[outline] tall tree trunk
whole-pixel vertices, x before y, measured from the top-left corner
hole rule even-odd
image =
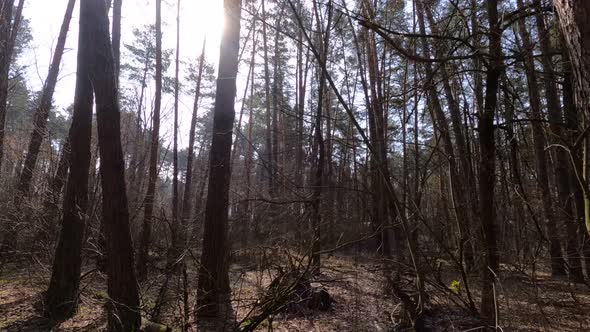
[[[59,233],[58,230],[58,224],[56,220],[58,216],[60,199],[61,193],[67,177],[70,163],[71,146],[70,142],[71,130],[71,126],[67,137],[62,146],[57,169],[54,175],[49,181],[48,188],[46,189],[43,201],[42,213],[43,223],[36,236],[35,245],[44,248],[50,243],[52,243]]]
[[[295,157],[296,171],[296,183],[299,190],[303,192],[305,183],[304,177],[305,171],[304,161],[305,157],[304,123],[305,113],[305,101],[308,74],[309,64],[309,50],[307,50],[304,64],[303,31],[299,28],[297,47],[297,63],[296,78],[297,100],[296,104],[297,108],[296,126],[297,136],[297,144]],[[305,228],[303,224],[298,224],[296,233],[298,243],[303,243],[303,239],[302,232]],[[305,203],[296,204],[297,214],[302,221],[306,219],[301,217],[305,210]],[[302,15],[302,2],[298,0],[298,7],[299,15]]]
[[[202,75],[205,62],[205,58],[206,40],[203,40],[202,50],[199,59],[199,64],[196,83],[195,92],[189,135],[189,140],[184,188],[181,216],[183,224],[188,224],[192,210],[193,188],[193,165],[195,141],[195,132],[199,105],[201,94],[201,87]]]
[[[456,162],[454,149],[447,120],[443,110],[435,83],[436,81],[435,73],[431,63],[424,63],[427,79],[428,101],[432,110],[433,123],[440,134],[442,140],[445,156],[448,161],[450,192],[452,200],[452,210],[457,223],[459,255],[462,262],[464,257],[469,268],[473,263],[473,253],[470,246],[464,247],[468,242],[470,236],[467,212],[466,184],[459,177],[459,168]],[[429,15],[423,0],[418,0],[417,5],[418,23],[421,34],[426,35],[425,22],[425,16]],[[430,57],[429,46],[425,37],[421,38],[424,57]],[[449,106],[451,108],[456,107],[451,93]],[[436,35],[438,32],[436,26],[431,23],[431,29]],[[443,73],[446,69],[442,68]]]
[[[107,11],[110,10],[111,4],[110,2],[113,1],[112,11],[112,23],[111,34],[113,54],[115,69],[115,75],[118,87],[119,86],[120,70],[120,51],[121,31],[122,9],[122,4],[123,0],[108,0]],[[105,238],[105,234],[101,233],[99,243],[99,249],[102,249],[103,254],[100,261],[103,265],[108,258],[108,254],[106,251],[106,247],[104,242]],[[136,199],[136,195],[129,195],[127,200],[131,202],[132,206]],[[134,148],[138,149],[140,145],[140,140],[136,140],[134,143]],[[101,230],[105,228],[101,226]],[[135,163],[129,165],[135,165],[136,161]],[[145,75],[143,80],[145,81]],[[135,173],[135,170],[131,171]],[[142,84],[142,89],[144,88]]]
[[[560,147],[555,150],[555,178],[557,186],[558,199],[559,205],[557,210],[561,225],[567,230],[566,249],[566,254],[570,276],[574,281],[579,282],[584,280],[581,264],[580,254],[578,248],[578,240],[577,231],[578,227],[574,219],[573,212],[573,200],[569,185],[569,174],[570,168],[569,161],[569,157],[566,151]],[[550,39],[549,33],[544,20],[544,15],[537,14],[535,18],[541,47],[541,62],[544,73],[544,85],[551,132],[550,142],[560,143],[564,140],[562,128],[564,124],[562,111],[560,105],[560,100],[557,92],[556,81],[557,79],[550,54],[551,50]],[[541,4],[541,0],[533,0],[533,3],[540,8]]]
[[[144,129],[142,126],[142,119],[141,114],[143,111],[143,104],[147,81],[150,61],[150,54],[149,50],[146,50],[145,62],[142,75],[142,78],[140,82],[140,92],[138,102],[136,120],[136,124],[133,150],[129,168],[130,170],[129,178],[130,190],[130,199],[131,205],[135,203],[138,195],[141,191],[145,160],[144,151]]]
[[[368,77],[369,75],[368,88],[370,95],[365,97],[371,106],[368,109],[369,125],[371,136],[371,140],[375,148],[377,155],[371,158],[372,168],[371,182],[372,181],[375,214],[374,219],[374,229],[378,230],[377,243],[376,242],[378,252],[382,255],[387,256],[391,255],[391,248],[389,238],[389,233],[390,215],[392,211],[387,203],[386,196],[386,190],[382,177],[390,178],[389,172],[385,131],[385,112],[383,108],[383,97],[381,76],[379,68],[379,62],[374,32],[367,29],[365,42]],[[369,1],[363,1],[363,9],[368,17],[375,17],[374,9]],[[401,230],[397,226],[394,233],[399,233]]]
[[[138,331],[140,326],[139,295],[137,281],[134,269],[133,247],[129,225],[129,217],[124,170],[124,160],[120,132],[120,113],[116,72],[111,42],[109,34],[108,15],[105,2],[101,0],[81,0],[82,13],[81,18],[91,29],[87,38],[92,37],[88,50],[90,59],[89,76],[96,95],[96,107],[102,193],[102,213],[108,253],[116,253],[108,257],[107,275],[108,275],[107,285],[110,301],[107,307],[108,330],[112,332],[127,332]]]
[[[331,96],[330,90],[326,89],[325,121],[326,123],[325,156],[326,154],[324,184],[326,195],[322,209],[323,209],[325,218],[324,224],[326,225],[325,229],[326,229],[323,241],[329,246],[333,245],[335,213],[334,207],[335,201],[334,178],[333,155],[333,130],[335,126],[333,123],[334,114],[338,111],[332,109]]]
[[[585,230],[585,199],[588,195],[584,178],[580,177],[583,175],[583,151],[571,151],[573,164],[570,170],[570,185],[572,189],[575,205],[576,217],[579,229],[582,236],[582,249],[585,261],[586,275],[590,277],[590,236]],[[573,79],[569,60],[566,55],[563,64],[563,105],[566,127],[568,131],[567,138],[570,145],[574,145],[577,138],[583,132],[583,120],[581,121],[578,111],[574,101],[574,94]]]
[[[272,146],[270,162],[272,166],[274,187],[273,192],[278,195],[281,189],[280,178],[281,171],[279,161],[279,150],[280,152],[279,139],[280,134],[279,127],[279,112],[282,107],[282,84],[281,79],[282,75],[280,67],[281,57],[281,51],[279,45],[280,30],[276,29],[274,40],[273,63],[273,75],[271,91],[272,110],[271,127]],[[281,26],[281,22],[284,7],[282,5],[279,14],[276,18],[275,25],[277,27]],[[271,219],[275,220],[277,211],[274,206],[271,206],[272,211]],[[264,24],[266,26],[266,20]]]
[[[271,112],[270,73],[269,67],[268,46],[267,41],[268,39],[266,19],[266,15],[265,0],[261,0],[262,11],[261,15],[263,24],[262,25],[263,54],[264,68],[264,85],[266,116],[266,130],[264,155],[266,159],[267,163],[264,167],[265,167],[268,174],[268,190],[271,197],[274,195],[275,189],[275,180],[274,167],[272,157],[272,153],[273,149],[272,144],[271,118],[272,110]]]
[[[571,63],[574,81],[575,91],[575,101],[578,108],[586,117],[590,116],[590,22],[587,17],[590,17],[590,2],[583,0],[553,0],[554,5],[559,18],[559,22],[562,33],[565,39]],[[586,229],[590,234],[590,212],[585,218]]]
[[[469,148],[467,144],[461,118],[461,111],[457,96],[454,93],[449,74],[453,68],[452,63],[442,63],[440,70],[443,87],[449,111],[456,149],[456,157],[459,162],[457,166],[457,170],[453,176],[456,177],[455,186],[459,185],[462,188],[455,188],[457,197],[461,200],[462,209],[466,212],[457,212],[461,217],[465,218],[465,230],[468,234],[464,234],[465,244],[465,257],[468,266],[472,265],[474,257],[473,248],[473,237],[471,224],[475,224],[478,216],[477,197],[476,185],[474,179],[474,174],[472,166],[469,160]],[[426,15],[432,31],[435,35],[440,33],[436,24],[432,11],[432,6],[424,6]],[[445,54],[440,51],[440,47],[437,43],[437,54]],[[457,172],[461,172],[462,176],[458,176]],[[461,192],[465,189],[465,193]]]
[[[70,161],[71,170],[69,174],[64,199],[62,225],[53,263],[51,280],[44,299],[45,304],[44,313],[46,317],[59,321],[64,320],[74,315],[77,308],[79,291],[81,263],[81,254],[86,218],[85,214],[88,198],[88,177],[91,154],[90,150],[91,138],[93,96],[92,85],[89,79],[89,72],[91,64],[89,45],[92,41],[88,38],[92,28],[88,23],[88,16],[92,15],[86,3],[82,0],[83,5],[80,9],[80,16],[74,108],[70,133],[71,146]]]
[[[17,35],[19,30],[22,17],[22,13],[24,4],[24,0],[19,0],[14,16],[14,21],[12,20],[13,16],[13,12],[14,0],[4,0],[0,20],[0,45],[3,45],[0,48],[0,175],[1,177],[2,164],[4,152],[5,124],[6,118],[8,95],[8,91],[9,71]]]
[[[248,129],[248,145],[247,152],[245,156],[244,167],[245,179],[245,193],[244,214],[245,216],[243,221],[244,225],[244,233],[242,236],[242,248],[247,245],[249,238],[249,233],[252,231],[257,239],[259,237],[257,225],[253,225],[252,230],[249,230],[250,223],[253,218],[252,205],[250,201],[251,191],[251,186],[253,154],[253,146],[252,142],[253,136],[254,114],[254,98],[255,72],[252,68],[250,80],[251,80],[249,104]],[[251,60],[252,62],[251,66],[255,69],[255,50],[253,47]],[[255,20],[253,24],[255,28]]]
[[[111,35],[112,33],[112,42],[114,61],[115,65],[115,69],[117,81],[119,80],[120,66],[120,51],[121,29],[122,7],[123,0],[113,0],[113,17]]]
[[[173,226],[172,230],[173,234],[172,240],[173,254],[177,255],[183,246],[183,240],[179,238],[184,232],[179,223],[178,212],[179,212],[178,191],[178,118],[179,96],[179,65],[180,43],[180,0],[178,0],[177,2],[176,33],[176,49],[175,66],[174,97],[174,112],[173,135],[173,181],[172,204],[172,218]],[[177,260],[175,256],[173,260]]]
[[[173,274],[184,270],[184,263],[181,258],[185,243],[185,234],[186,230],[184,222],[179,219],[178,215],[179,211],[178,193],[178,118],[179,96],[179,65],[180,43],[180,0],[177,1],[176,34],[175,78],[174,81],[174,107],[173,130],[173,168],[172,191],[172,226],[170,227],[171,233],[171,242],[168,249],[165,276],[164,280],[157,297],[152,314],[151,319],[155,321],[160,321],[162,313],[170,301],[168,297],[169,292],[169,283]]]
[[[32,131],[24,164],[18,183],[17,188],[22,196],[28,196],[32,177],[35,169],[40,148],[46,131],[47,121],[52,105],[53,95],[56,85],[58,77],[60,65],[65,46],[68,31],[74,7],[75,0],[69,0],[67,6],[54,52],[51,65],[45,82],[39,104],[35,110],[34,119],[34,127]]]
[[[513,189],[509,191],[508,196],[514,209],[515,229],[514,235],[516,256],[515,258],[519,259],[521,254],[525,254],[526,243],[520,243],[523,235],[522,230],[525,224],[525,220],[524,210],[521,197],[526,197],[523,187],[519,161],[519,153],[517,137],[515,133],[514,112],[514,102],[510,99],[510,95],[506,91],[508,91],[508,80],[506,75],[502,75],[502,84],[505,91],[503,96],[504,104],[504,118],[507,124],[505,135],[506,144],[509,148],[507,161],[510,175],[510,179]]]
[[[204,226],[203,248],[199,273],[197,295],[197,316],[202,318],[217,317],[222,320],[228,317],[222,317],[229,308],[230,289],[228,272],[229,264],[228,221],[228,206],[231,171],[230,167],[233,123],[235,115],[234,105],[236,94],[236,77],[238,69],[238,57],[240,33],[241,0],[224,0],[225,22],[221,43],[217,85],[214,108],[213,133],[210,153],[209,182]]]
[[[501,61],[502,53],[501,44],[502,32],[498,15],[498,0],[489,0],[487,4],[487,11],[490,29],[489,36],[489,50],[490,58],[486,75],[486,86],[484,107],[479,117],[479,142],[480,154],[479,193],[481,222],[483,230],[484,251],[484,265],[482,269],[482,288],[481,313],[484,320],[489,326],[497,326],[498,317],[496,303],[495,280],[496,276],[499,271],[499,254],[497,242],[497,230],[494,198],[495,178],[495,159],[494,120],[497,103],[497,96],[499,80],[502,69]]]
[[[250,234],[250,229],[249,225],[251,218],[250,190],[251,182],[251,167],[253,155],[252,142],[253,108],[254,89],[255,79],[254,75],[256,63],[255,59],[257,43],[256,24],[256,17],[252,18],[251,30],[253,33],[248,77],[245,88],[239,118],[237,125],[239,130],[242,120],[244,110],[247,106],[249,110],[248,121],[248,134],[245,143],[248,146],[244,155],[244,164],[243,175],[245,179],[244,184],[244,194],[242,200],[238,206],[238,228],[240,231],[240,237],[241,247],[244,248],[247,246]],[[235,165],[235,159],[238,154],[238,135],[236,135],[232,156],[232,165]],[[250,92],[248,103],[245,102],[248,94],[248,89]]]
[[[160,122],[160,113],[162,93],[162,44],[161,21],[161,0],[156,0],[156,57],[155,80],[156,88],[155,93],[154,110],[152,120],[151,142],[150,151],[148,185],[144,203],[144,219],[141,232],[137,263],[137,272],[139,280],[144,280],[147,274],[147,265],[153,219],[153,213],[155,201],[155,192],[158,175],[159,136]]]
[[[535,155],[535,160],[537,172],[538,186],[541,193],[547,236],[549,240],[549,251],[551,258],[551,271],[554,276],[563,275],[566,273],[559,237],[559,233],[557,227],[556,216],[554,212],[549,184],[548,167],[545,152],[546,141],[543,133],[541,107],[541,96],[538,86],[533,53],[533,46],[527,29],[525,19],[519,20],[519,29],[525,55],[525,66],[532,119],[532,123],[533,143]],[[524,8],[523,0],[518,0],[518,4],[519,8]]]
[[[322,126],[323,109],[327,104],[326,100],[327,96],[326,92],[326,79],[324,71],[320,69],[319,79],[317,111],[315,121],[314,146],[312,155],[315,160],[313,169],[315,176],[313,181],[312,206],[311,220],[312,224],[312,266],[315,272],[319,273],[320,265],[321,236],[322,216],[320,208],[322,199],[322,189],[324,177],[325,159],[325,148],[323,136],[323,124]],[[330,29],[332,17],[332,2],[328,1],[328,10],[326,27],[324,27],[320,17],[318,6],[316,1],[313,2],[316,19],[317,29],[320,34],[319,39],[319,49],[322,56],[322,63],[326,63],[329,47]]]
[[[474,103],[478,112],[482,112],[484,107],[484,98],[483,85],[482,68],[483,62],[481,58],[475,56],[474,61],[474,70],[473,74],[474,86]],[[481,5],[478,0],[471,0],[470,6],[471,14],[470,19],[472,32],[471,33],[474,37],[473,45],[476,49],[480,49],[482,46],[481,38],[482,34],[479,27],[479,18],[478,16],[479,8]]]

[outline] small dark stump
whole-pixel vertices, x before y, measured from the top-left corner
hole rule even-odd
[[[261,300],[257,302],[256,314],[243,321],[237,329],[242,332],[248,332],[253,331],[267,318],[271,325],[273,316],[280,313],[295,315],[305,314],[311,311],[326,311],[330,309],[334,301],[326,289],[312,286],[310,279],[299,271],[295,270],[288,272],[282,272],[272,281]]]
[[[267,297],[267,301],[273,301],[282,303],[282,307],[280,311],[293,314],[298,314],[310,311],[326,311],[330,309],[333,303],[333,299],[325,288],[312,286],[310,279],[305,276],[302,276],[296,272],[290,272],[281,275],[274,279],[270,285],[268,290]]]
[[[330,309],[333,302],[332,298],[326,289],[322,288],[315,288],[312,292],[311,296],[308,303],[308,308],[313,310],[326,311]]]

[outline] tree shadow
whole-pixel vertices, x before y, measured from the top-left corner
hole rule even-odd
[[[216,317],[197,317],[196,322],[197,331],[204,332],[233,332],[237,330],[236,314],[232,307],[231,302],[229,298],[228,298],[221,301],[217,304],[218,308],[218,312]]]
[[[32,332],[51,331],[59,323],[37,315],[31,315],[25,319],[15,322],[7,327],[7,332]]]

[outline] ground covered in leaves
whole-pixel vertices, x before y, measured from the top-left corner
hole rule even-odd
[[[384,265],[369,256],[323,256],[322,273],[313,280],[313,286],[326,288],[335,302],[328,311],[309,311],[296,314],[290,313],[278,314],[262,322],[257,331],[300,331],[408,331],[406,316],[401,301],[389,291]],[[590,289],[587,285],[570,283],[565,279],[553,279],[545,272],[522,272],[505,266],[498,287],[498,299],[501,315],[500,327],[505,331],[590,331]],[[27,268],[6,265],[0,276],[0,331],[41,331],[36,322],[40,319],[34,308],[47,284],[49,271],[31,263]],[[438,282],[430,281],[426,285],[429,295],[425,321],[426,328],[433,331],[455,331],[476,330],[480,322],[462,307],[465,297],[465,289],[458,276],[443,269],[438,273]],[[107,320],[103,309],[107,296],[105,286],[105,276],[95,271],[84,275],[81,285],[81,295],[79,312],[76,316],[56,327],[54,331],[103,331]],[[265,270],[257,269],[257,264],[233,264],[231,270],[232,290],[232,305],[236,321],[246,324],[253,305],[259,299],[275,276],[271,269]],[[161,321],[178,331],[185,324],[190,325],[191,332],[196,330],[192,317],[184,320],[182,300],[176,296],[182,283],[173,281],[167,307]],[[154,271],[154,276],[142,285],[143,315],[148,315],[163,277]],[[188,273],[190,283],[189,304],[194,305],[196,271],[190,267]],[[478,299],[477,282],[474,275],[471,288],[476,303]],[[410,279],[403,277],[397,281],[407,289],[411,289]]]

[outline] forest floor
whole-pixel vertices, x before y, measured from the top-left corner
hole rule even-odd
[[[401,323],[404,319],[403,306],[397,298],[385,291],[387,283],[380,262],[365,256],[327,256],[323,258],[322,272],[313,284],[325,288],[335,300],[330,311],[292,315],[282,314],[263,322],[256,331],[272,330],[277,331],[404,331]],[[498,288],[501,318],[500,325],[503,331],[590,331],[590,288],[585,285],[574,285],[563,279],[552,279],[546,272],[536,272],[534,282],[529,273],[512,271],[505,266]],[[32,323],[39,319],[34,308],[47,284],[49,273],[47,269],[34,268],[33,265],[26,269],[6,267],[0,277],[0,331],[43,331]],[[89,273],[81,282],[80,308],[76,316],[56,327],[53,331],[104,331],[106,317],[103,308],[106,297],[105,276],[99,273]],[[453,294],[427,285],[430,294],[426,324],[432,331],[475,331],[479,322],[453,301]],[[244,318],[262,290],[270,283],[273,277],[271,273],[267,273],[235,264],[231,269],[233,311],[238,321]],[[170,307],[161,319],[176,330],[183,325],[182,302],[172,298]],[[162,277],[154,277],[142,285],[142,303],[148,307],[152,304]],[[451,285],[459,277],[449,273],[441,272],[441,284]],[[189,268],[189,280],[193,289],[196,272]],[[453,288],[455,293],[465,292],[460,285]],[[474,284],[472,291],[477,301],[478,290]],[[174,281],[171,294],[181,293],[176,290]],[[192,291],[189,297],[192,304],[195,295]]]

